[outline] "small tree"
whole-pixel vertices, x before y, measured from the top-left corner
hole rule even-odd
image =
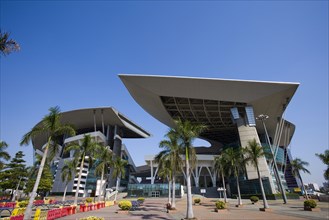
[[[264,209],[269,208],[269,207],[264,190],[264,189],[260,173],[259,168],[259,158],[260,158],[266,155],[265,154],[261,146],[257,143],[256,139],[252,139],[254,140],[248,141],[248,144],[244,150],[244,154],[246,162],[249,163],[256,168],[259,181],[262,195],[263,201]]]
[[[226,165],[228,173],[233,174],[236,180],[238,195],[238,206],[242,205],[242,201],[241,197],[239,181],[239,175],[241,170],[244,170],[245,162],[242,151],[240,147],[233,149],[235,148],[230,147],[223,151],[223,157],[226,159],[224,159],[227,163]]]
[[[222,153],[221,155],[216,156],[214,159],[214,167],[220,175],[221,176],[223,188],[224,200],[225,204],[227,201],[227,196],[226,191],[225,180],[224,175],[226,168],[228,162],[224,160],[226,159],[225,158]]]
[[[62,201],[63,201],[64,203],[67,190],[68,184],[73,178],[76,172],[76,169],[77,165],[75,160],[70,160],[72,161],[65,161],[65,163],[63,167],[62,166],[61,177],[63,183],[64,181],[65,185],[65,189],[63,195]]]
[[[101,181],[98,194],[99,194],[98,198],[98,202],[100,202],[101,198],[102,191],[102,185],[104,178],[104,174],[107,173],[108,169],[108,168],[112,166],[113,162],[112,157],[113,159],[113,154],[111,150],[104,146],[103,146],[99,148],[101,149],[100,150],[96,155],[96,159],[98,160],[98,164],[95,169],[95,174],[101,176],[100,181]]]
[[[80,162],[80,167],[79,169],[77,186],[75,194],[74,203],[74,205],[77,205],[78,196],[79,192],[79,188],[81,181],[82,172],[85,161],[87,160],[88,163],[90,167],[92,167],[93,161],[96,155],[99,151],[101,147],[100,145],[93,141],[90,135],[84,135],[84,137],[80,145],[76,143],[72,143],[65,148],[65,152],[75,151],[74,152],[74,163],[79,164]]]
[[[22,185],[21,183],[27,176],[27,169],[25,164],[25,160],[23,159],[24,155],[22,151],[18,151],[15,156],[8,165],[7,165],[5,170],[3,171],[3,175],[1,176],[0,187],[0,188],[9,189],[17,189],[15,190],[16,194],[19,189],[22,189]],[[16,200],[15,199],[14,190],[12,190],[12,201]]]
[[[309,163],[304,161],[303,161],[299,158],[295,158],[291,163],[290,165],[292,170],[292,172],[294,176],[299,178],[301,182],[303,191],[304,191],[306,199],[308,200],[309,198],[305,189],[304,184],[302,178],[300,174],[300,171],[303,171],[305,173],[311,174],[309,173],[311,172],[304,167],[309,165]]]
[[[125,168],[128,164],[128,161],[124,160],[117,156],[114,161],[113,163],[113,167],[112,168],[114,169],[112,175],[114,176],[112,177],[117,179],[116,184],[116,191],[118,192],[119,190],[120,178],[125,175]],[[116,201],[117,195],[116,193],[115,196],[114,201]]]

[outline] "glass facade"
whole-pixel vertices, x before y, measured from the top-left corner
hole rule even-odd
[[[129,184],[128,187],[128,196],[131,197],[167,197],[168,195],[169,190],[168,189],[168,184]],[[180,194],[181,185],[178,183],[175,184],[175,189],[176,197],[180,197],[181,193]]]

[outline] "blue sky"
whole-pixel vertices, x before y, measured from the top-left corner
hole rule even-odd
[[[290,147],[293,155],[309,162],[312,175],[303,175],[305,182],[315,182],[322,185],[325,166],[315,155],[328,149],[328,1],[153,1],[9,1],[1,0],[1,29],[10,32],[12,37],[21,44],[21,51],[1,58],[1,87],[0,138],[9,144],[9,152],[13,155],[19,150],[24,150],[27,162],[32,163],[32,146],[20,147],[19,143],[23,135],[33,127],[48,111],[49,107],[59,105],[62,111],[83,108],[111,105],[154,135],[149,139],[124,140],[137,165],[144,164],[144,154],[154,154],[159,151],[158,144],[168,128],[146,113],[132,98],[118,77],[119,73],[186,76],[256,80],[296,82],[301,83],[286,112],[286,119],[296,124],[296,131]]]

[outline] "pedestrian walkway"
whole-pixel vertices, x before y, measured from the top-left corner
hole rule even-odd
[[[193,209],[195,217],[200,220],[225,219],[247,219],[288,220],[323,219],[329,219],[329,203],[318,202],[318,206],[322,210],[318,212],[303,211],[303,200],[289,200],[287,204],[282,204],[282,200],[268,201],[272,212],[262,212],[258,209],[263,206],[261,200],[256,204],[251,204],[250,200],[243,200],[244,205],[241,207],[234,207],[237,203],[237,199],[229,199],[228,211],[222,213],[218,213],[214,211],[216,199],[204,198],[203,197],[201,205],[194,205]],[[81,213],[61,218],[59,220],[77,220],[84,217],[93,216],[102,217],[106,220],[119,219],[143,219],[180,220],[186,217],[186,198],[178,199],[176,203],[177,211],[166,212],[165,205],[168,199],[162,198],[146,198],[144,205],[126,214],[119,214],[115,212],[119,209],[117,205],[93,211]]]

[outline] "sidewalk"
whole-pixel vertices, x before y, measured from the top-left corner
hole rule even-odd
[[[251,204],[250,200],[243,200],[243,206],[238,208],[234,206],[237,204],[236,199],[229,199],[229,206],[227,211],[223,213],[214,212],[214,204],[217,199],[203,198],[202,200],[202,204],[197,206],[193,206],[193,209],[195,217],[200,220],[223,219],[262,219],[275,220],[282,219],[286,220],[319,219],[329,219],[329,203],[317,202],[322,211],[318,212],[303,211],[303,200],[288,200],[288,204],[282,204],[282,200],[268,201],[269,205],[272,210],[271,212],[262,212],[258,209],[263,206],[261,201],[254,205]],[[170,213],[166,213],[165,205],[168,199],[163,198],[146,198],[144,205],[140,207],[135,211],[131,211],[127,214],[119,214],[115,212],[119,209],[117,205],[93,211],[81,213],[61,218],[59,220],[77,220],[84,217],[93,216],[103,217],[105,220],[120,219],[145,219],[180,220],[186,217],[186,198],[181,199],[177,199],[176,203],[177,211],[170,211]]]

